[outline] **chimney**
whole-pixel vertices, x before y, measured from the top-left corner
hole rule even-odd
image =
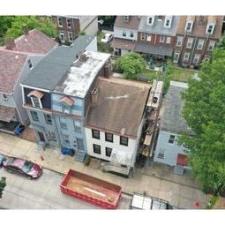
[[[12,49],[16,47],[15,40],[11,38],[7,40],[6,39],[6,44],[5,45],[6,49],[10,50],[14,50]]]
[[[24,27],[23,30],[24,35],[29,35],[29,29],[26,27]]]
[[[96,88],[94,88],[91,93],[91,103],[92,105],[96,105],[97,104],[98,96],[98,89]]]

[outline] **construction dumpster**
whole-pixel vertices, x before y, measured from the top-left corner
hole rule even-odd
[[[69,170],[69,172],[64,176],[63,180],[60,185],[61,191],[66,194],[85,201],[100,207],[108,209],[113,209],[117,208],[121,196],[122,190],[123,189],[119,186],[105,181],[85,174],[73,170]]]

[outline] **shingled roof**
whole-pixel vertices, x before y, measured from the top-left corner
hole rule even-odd
[[[124,28],[137,30],[140,22],[140,17],[138,16],[129,16],[129,17],[128,21],[126,21],[124,20],[124,16],[117,16],[115,22],[114,26],[116,27],[120,27]]]
[[[53,47],[57,46],[57,43],[51,38],[50,38],[43,33],[39,31],[36,29],[29,31],[28,33],[21,36],[16,39],[15,38],[14,45],[9,49],[11,50],[23,52],[41,54],[45,54],[49,52]]]
[[[122,130],[123,131],[123,135],[133,137],[133,138],[137,136],[138,129],[142,118],[145,106],[150,88],[150,85],[142,83],[120,79],[112,78],[108,79],[102,78],[98,78],[98,81],[96,87],[98,91],[97,101],[96,105],[91,106],[87,116],[87,126],[102,129],[110,132],[117,133],[119,136]]]

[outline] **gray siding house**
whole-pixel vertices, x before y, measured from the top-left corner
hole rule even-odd
[[[181,94],[187,87],[186,83],[171,81],[170,83],[170,87],[162,105],[160,113],[160,128],[156,148],[154,155],[154,161],[172,166],[178,166],[187,167],[187,155],[189,150],[182,145],[177,144],[178,137],[182,134],[185,133],[191,134],[191,130],[187,125],[183,117],[182,116],[182,112],[183,102],[181,98]]]
[[[29,114],[32,126],[36,134],[38,144],[47,145],[57,150],[75,152],[75,159],[79,161],[83,161],[87,151],[84,130],[84,121],[89,99],[90,89],[97,76],[103,73],[105,64],[111,59],[109,54],[95,52],[97,48],[96,38],[91,36],[80,36],[74,41],[70,47],[61,45],[44,58],[22,83],[24,106]]]

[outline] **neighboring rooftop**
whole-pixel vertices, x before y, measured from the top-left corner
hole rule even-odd
[[[168,92],[165,97],[161,110],[161,116],[160,129],[174,133],[180,134],[186,132],[190,133],[190,130],[187,125],[182,115],[182,111],[184,103],[181,97],[181,93],[185,91],[188,88],[187,83],[171,81],[170,86]]]
[[[209,20],[209,23],[213,18],[216,23],[215,30],[211,37],[218,38],[220,38],[222,34],[223,18],[223,16],[192,16],[193,20],[194,20],[192,32],[189,34],[191,35],[199,37],[206,37],[206,28]],[[177,32],[177,34],[185,34],[185,28],[186,24],[187,16],[181,16],[179,22]],[[190,18],[190,17],[191,16],[187,17]]]
[[[137,30],[140,22],[140,16],[127,16],[128,18],[127,22],[124,18],[124,16],[117,16],[115,22],[114,26],[117,27],[119,27],[124,28]]]
[[[12,93],[15,86],[19,78],[27,58],[27,55],[19,52],[11,51],[7,50],[2,48],[1,50],[0,48],[0,92],[7,93],[9,94]]]
[[[120,48],[130,50],[134,50],[135,46],[135,42],[131,40],[122,39],[118,38],[113,38],[112,45],[113,48]]]
[[[94,127],[115,133],[133,137],[133,138],[137,136],[138,129],[141,122],[144,111],[150,88],[150,85],[145,83],[125,80],[117,78],[104,78],[100,77],[96,85],[97,91],[97,101],[96,105],[91,106],[88,113],[87,118],[87,126]]]
[[[149,25],[147,24],[147,20],[148,16],[143,16],[142,15],[141,20],[139,27],[139,31],[156,34],[167,35],[175,36],[176,34],[177,25],[179,20],[179,16],[173,16],[172,19],[172,23],[170,28],[165,28],[164,25],[165,16],[155,16],[154,23],[153,25]]]
[[[84,98],[90,86],[98,73],[99,72],[110,57],[110,54],[96,52],[86,51],[75,61],[73,63],[69,71],[62,81],[62,82],[58,83],[55,89],[56,92],[61,92],[67,95],[78,96]]]
[[[22,82],[24,85],[48,90],[53,91],[59,82],[61,82],[70,69],[71,66],[75,60],[77,56],[81,54],[91,42],[96,37],[92,36],[84,35],[85,36],[80,36],[75,40],[71,46],[59,46],[51,51],[47,56],[43,58],[35,68],[30,72],[28,77],[24,80]]]
[[[11,50],[29,53],[44,54],[48,53],[53,47],[57,46],[57,44],[55,41],[36,29],[33,30],[29,31],[28,32],[28,33],[21,36],[14,40],[14,43],[11,43],[9,49]]]

